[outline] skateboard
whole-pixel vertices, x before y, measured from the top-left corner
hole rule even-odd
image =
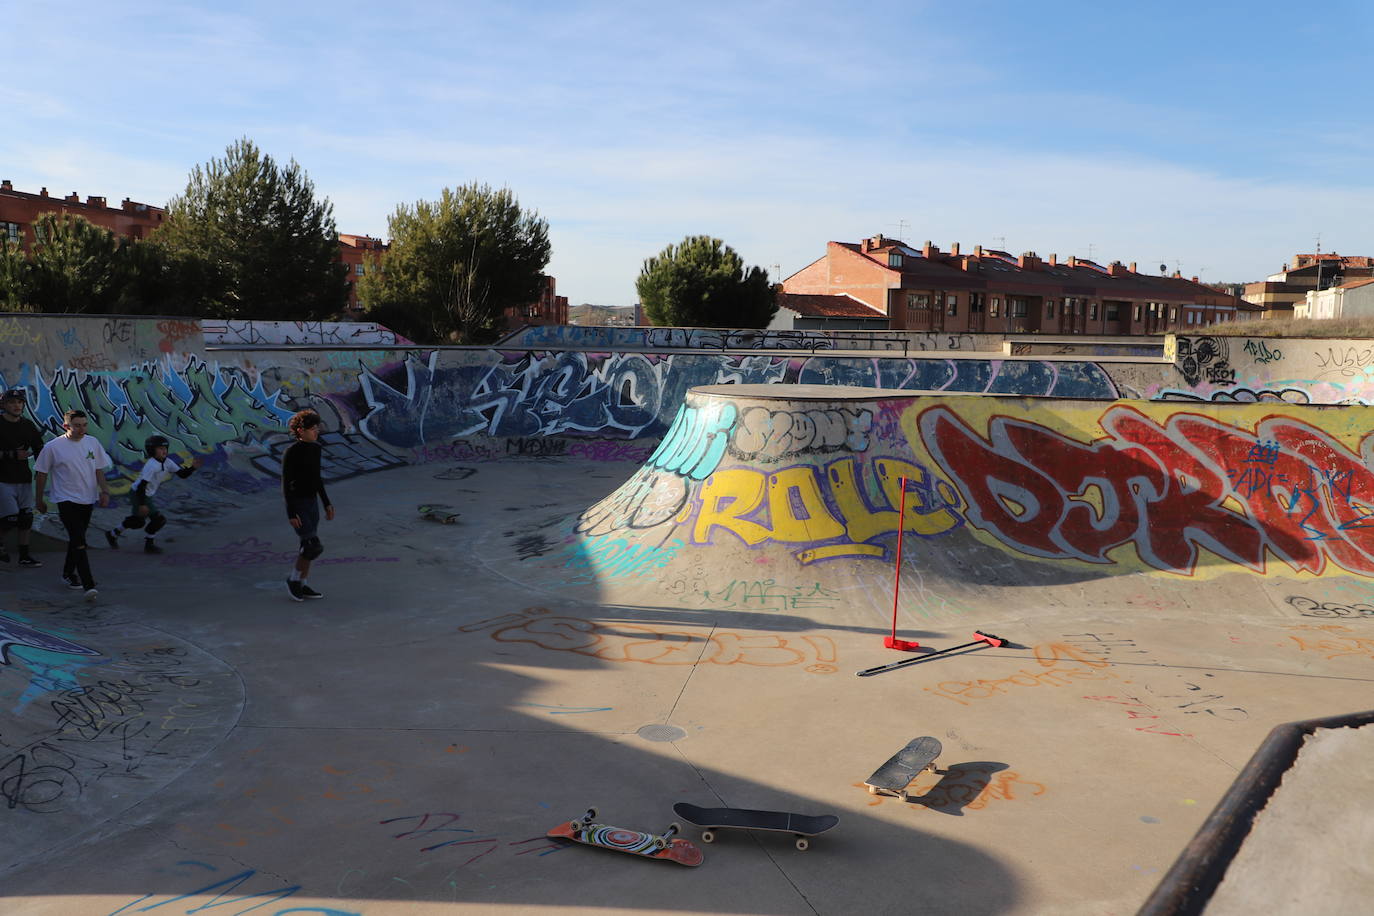
[[[899,797],[904,801],[910,800],[906,789],[916,777],[926,770],[936,771],[935,760],[943,750],[939,739],[927,736],[914,739],[896,753],[864,781],[869,793],[875,795],[881,794]]]
[[[704,858],[700,849],[689,841],[672,838],[682,828],[676,823],[670,824],[662,836],[595,823],[596,809],[591,807],[582,817],[562,824],[548,831],[547,836],[565,838],[588,845],[597,846],[656,859],[664,859],[688,866],[699,866]]]
[[[715,829],[732,828],[783,832],[794,834],[796,848],[805,852],[811,843],[808,838],[825,832],[838,824],[839,818],[833,815],[813,816],[785,812],[732,808],[704,808],[687,803],[674,804],[674,813],[691,823],[703,828],[701,838],[704,843],[712,843],[715,839]]]
[[[453,524],[457,522],[460,514],[452,506],[440,504],[420,504],[417,509],[423,519],[435,521],[445,524]]]

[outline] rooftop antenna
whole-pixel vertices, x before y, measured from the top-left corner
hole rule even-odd
[[[890,225],[895,225],[897,232],[897,239],[905,243],[906,239],[906,229],[909,224],[905,219],[899,219],[896,223]]]
[[[770,266],[773,272],[772,274],[773,282],[779,282],[781,269],[779,264],[772,264]]]
[[[1006,249],[1005,236],[994,237],[998,244],[998,250],[1005,251]]]
[[[1095,261],[1094,255],[1095,247],[1091,242],[1088,246],[1088,260]]]
[[[1167,263],[1160,262],[1159,268],[1161,275],[1167,275]]]
[[[1321,236],[1318,232],[1316,239],[1316,253],[1319,254],[1321,253]]]

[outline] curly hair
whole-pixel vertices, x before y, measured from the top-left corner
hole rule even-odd
[[[304,429],[309,429],[320,425],[322,421],[318,413],[311,409],[304,409],[294,414],[288,422],[288,430],[294,438],[299,438],[299,432]]]

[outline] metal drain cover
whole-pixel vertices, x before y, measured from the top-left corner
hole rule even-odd
[[[639,736],[647,740],[657,742],[672,742],[687,737],[687,732],[679,727],[663,724],[652,724],[641,727],[637,732]]]

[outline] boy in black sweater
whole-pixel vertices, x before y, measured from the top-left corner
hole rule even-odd
[[[8,563],[10,559],[6,543],[10,530],[17,531],[18,566],[23,567],[40,567],[42,563],[31,556],[29,551],[30,533],[33,522],[33,492],[29,459],[37,456],[43,446],[43,438],[36,425],[24,416],[26,397],[25,389],[9,389],[0,398],[0,505],[0,562]]]
[[[302,410],[293,415],[288,423],[288,429],[296,441],[285,450],[282,460],[282,491],[289,521],[300,539],[300,550],[287,584],[291,600],[318,599],[324,596],[307,585],[310,563],[324,552],[317,534],[320,503],[324,506],[326,520],[332,521],[336,514],[324,488],[321,473],[321,448],[317,441],[322,430],[320,416],[312,410]]]

